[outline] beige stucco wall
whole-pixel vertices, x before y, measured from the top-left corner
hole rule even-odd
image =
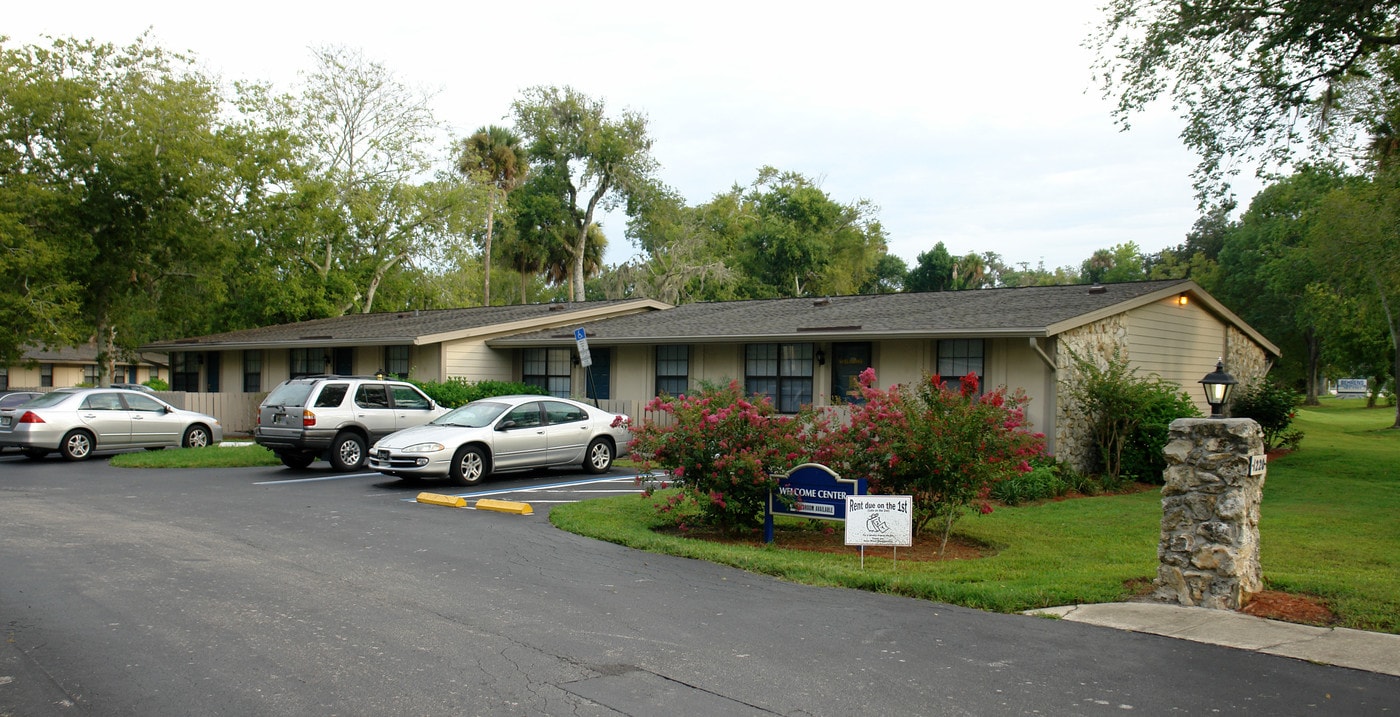
[[[984,371],[984,383],[989,390],[1005,386],[1011,391],[1022,390],[1029,400],[1025,407],[1026,418],[1032,430],[1046,434],[1049,451],[1054,449],[1056,394],[1055,376],[1050,367],[1026,338],[987,340],[986,345],[986,357]]]

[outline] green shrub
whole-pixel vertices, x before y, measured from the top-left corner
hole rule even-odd
[[[629,450],[643,475],[655,467],[666,471],[678,492],[667,492],[667,499],[657,506],[659,512],[683,529],[693,523],[716,527],[726,532],[757,526],[770,491],[778,486],[774,474],[785,472],[805,461],[798,434],[808,420],[780,415],[766,397],[745,398],[737,381],[723,387],[703,386],[698,394],[652,399],[646,410],[667,414],[674,420],[648,423],[637,430]]]
[[[1027,472],[1013,475],[996,483],[991,490],[991,497],[1007,505],[1015,505],[1062,496],[1069,492],[1070,488],[1069,482],[1062,478],[1054,462],[1043,459],[1037,459],[1030,462],[1031,470]]]
[[[1014,475],[995,484],[991,492],[991,497],[1007,505],[1016,505],[1059,497],[1072,493],[1087,495],[1096,495],[1104,491],[1100,480],[1078,472],[1071,466],[1050,456],[1038,456],[1029,460],[1031,471]]]
[[[1143,403],[1140,408],[1140,421],[1128,440],[1123,451],[1120,479],[1114,486],[1103,486],[1110,490],[1116,490],[1125,480],[1136,480],[1151,483],[1162,483],[1166,464],[1164,449],[1168,440],[1171,422],[1181,417],[1200,417],[1201,413],[1192,400],[1174,384],[1158,380],[1149,380],[1143,394]]]
[[[155,391],[169,391],[169,384],[164,380],[157,377],[153,377],[144,382],[145,385]]]
[[[1290,426],[1296,414],[1297,408],[1302,405],[1304,398],[1300,392],[1267,379],[1261,379],[1249,383],[1237,390],[1231,402],[1231,416],[1254,419],[1262,429],[1266,451],[1289,445],[1295,449],[1302,436],[1301,431],[1290,431]]]
[[[1114,490],[1129,478],[1161,483],[1165,464],[1162,450],[1166,442],[1170,423],[1177,418],[1201,416],[1200,412],[1178,386],[1157,376],[1142,378],[1117,347],[1104,368],[1071,352],[1077,378],[1066,382],[1067,389],[1079,407],[1091,420],[1093,441],[1102,483],[1106,489]]]
[[[1032,468],[1027,461],[1044,453],[1044,435],[1026,430],[1023,407],[1028,400],[1022,393],[1008,393],[1003,387],[979,396],[976,374],[962,377],[959,389],[950,389],[938,376],[926,377],[916,385],[896,385],[884,391],[875,387],[875,372],[868,368],[859,375],[859,390],[864,403],[852,408],[850,420],[834,430],[821,426],[811,433],[822,438],[813,451],[819,460],[843,475],[867,477],[871,494],[912,495],[914,507],[914,532],[935,525],[945,546],[955,520],[974,504],[984,513],[992,511],[988,499],[995,484]]]
[[[459,378],[453,378],[443,382],[431,381],[424,382],[411,381],[441,406],[455,408],[475,400],[496,396],[520,394],[539,395],[548,395],[548,391],[537,386],[523,383],[488,380],[472,382]]]

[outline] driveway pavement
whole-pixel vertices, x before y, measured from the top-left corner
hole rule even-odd
[[[996,614],[887,595],[792,584],[704,562],[654,555],[574,536],[549,526],[546,508],[527,516],[414,504],[419,489],[372,474],[346,475],[278,470],[142,471],[6,457],[0,467],[0,715],[581,715],[766,714],[797,715],[1208,714],[1375,714],[1400,712],[1399,677],[1063,619]],[[510,488],[573,478],[554,474],[496,481],[488,487]]]

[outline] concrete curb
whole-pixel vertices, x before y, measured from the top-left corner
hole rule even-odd
[[[1158,603],[1106,603],[1056,607],[1025,611],[1027,615],[1051,616],[1066,620],[1211,644],[1390,675],[1400,676],[1400,635],[1302,625],[1266,619],[1229,611]]]

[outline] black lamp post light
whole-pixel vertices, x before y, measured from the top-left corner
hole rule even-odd
[[[1216,369],[1199,381],[1203,386],[1207,402],[1211,408],[1211,418],[1224,418],[1224,406],[1227,404],[1232,388],[1239,382],[1223,369],[1223,358],[1217,362]]]

